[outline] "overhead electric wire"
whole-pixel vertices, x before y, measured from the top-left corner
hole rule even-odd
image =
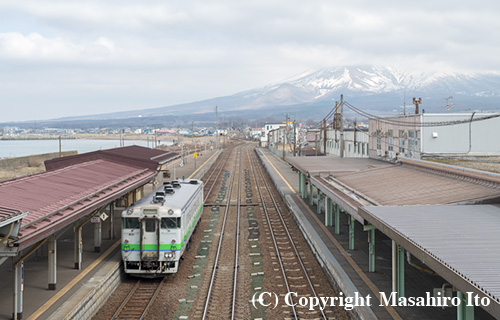
[[[393,119],[379,117],[362,110],[345,101],[344,100],[344,105],[353,111],[369,119],[373,119],[378,121],[384,123],[402,126],[413,127],[434,127],[455,125],[462,124],[479,121],[482,121],[495,118],[500,117],[500,113],[498,113],[486,116],[473,118],[473,116],[468,119],[449,121],[431,122],[421,123],[406,121],[402,121]]]
[[[322,122],[326,120],[327,122],[331,116],[337,108],[337,106],[336,106],[334,107],[333,107],[327,115],[321,120],[314,125],[315,128],[316,126],[316,128],[321,126]]]

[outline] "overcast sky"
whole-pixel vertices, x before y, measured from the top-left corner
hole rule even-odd
[[[336,1],[332,0],[288,1],[259,0],[245,1],[231,0],[109,1],[38,1],[32,0],[14,1],[0,0],[0,122],[42,119],[158,107],[228,95],[281,80],[306,71],[325,67],[362,64],[387,65],[411,72],[420,72],[428,70],[486,72],[500,70],[500,1],[433,0],[407,1]]]

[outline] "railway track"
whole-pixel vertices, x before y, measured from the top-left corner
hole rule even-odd
[[[166,277],[163,281],[144,279],[128,284],[120,294],[120,298],[108,312],[107,320],[123,298],[121,307],[115,313],[111,319],[164,319],[165,315],[195,319],[327,319],[331,310],[322,311],[281,305],[275,311],[264,307],[256,311],[249,302],[256,291],[273,291],[282,296],[289,292],[297,292],[293,302],[304,296],[318,296],[314,288],[321,288],[321,296],[333,294],[326,278],[321,278],[321,271],[307,245],[301,240],[301,233],[288,213],[282,215],[280,208],[282,202],[274,189],[269,183],[256,156],[253,143],[231,147],[224,150],[217,161],[204,176],[205,210],[201,229],[196,234],[198,247],[188,250],[186,258],[175,278]],[[346,318],[336,312],[337,320]],[[124,297],[135,283],[136,287]],[[312,282],[309,276],[310,272],[314,273]],[[299,248],[294,247],[298,240]]]
[[[120,305],[111,318],[112,320],[119,319],[146,319],[146,316],[150,307],[154,302],[156,297],[160,291],[165,278],[161,279],[139,279]]]
[[[292,237],[286,222],[277,202],[273,195],[272,189],[266,180],[261,166],[257,162],[255,154],[249,152],[248,155],[262,207],[267,223],[285,287],[287,292],[292,292],[296,293],[296,300],[302,297],[318,297],[310,276],[306,267]],[[295,301],[292,296],[291,315],[294,319],[328,319],[324,311],[320,309],[310,310],[307,308],[294,306]]]
[[[235,160],[231,175],[231,180],[228,187],[227,197],[224,214],[214,261],[212,266],[212,270],[201,317],[201,319],[234,319],[236,313],[235,309],[236,301],[236,294],[238,274],[238,257],[240,213],[241,157],[241,151],[242,147],[237,147]],[[232,206],[233,198],[233,188],[235,184],[236,175],[238,176],[236,184],[236,211]]]
[[[167,278],[161,279],[138,279],[135,284],[130,290],[118,308],[110,319],[145,319],[149,309],[155,302],[155,299]],[[205,196],[205,200],[209,197],[231,153],[232,148],[222,152],[221,158],[213,168],[206,175],[208,184],[204,185],[206,190]]]
[[[206,202],[209,197],[212,193],[213,189],[215,186],[222,172],[224,167],[228,160],[233,148],[223,150],[220,157],[222,157],[216,163],[216,165],[211,168],[205,175],[203,180],[205,184],[204,191],[204,202]]]

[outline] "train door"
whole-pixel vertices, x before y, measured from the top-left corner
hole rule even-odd
[[[141,224],[141,260],[154,261],[159,261],[159,248],[160,250],[159,241],[159,223],[158,219],[154,218],[149,218],[145,217],[147,218],[142,219]]]

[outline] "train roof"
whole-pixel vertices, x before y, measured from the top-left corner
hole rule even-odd
[[[201,180],[191,179],[186,179],[184,180],[180,179],[171,181],[178,181],[181,187],[174,188],[175,193],[167,193],[165,196],[165,200],[162,205],[162,202],[153,203],[153,198],[158,191],[163,191],[163,185],[162,185],[155,189],[155,190],[138,201],[131,207],[135,208],[145,206],[165,206],[171,208],[176,208],[180,209],[184,208],[192,197],[196,193],[203,188],[203,183]],[[196,184],[192,183],[196,180]]]

